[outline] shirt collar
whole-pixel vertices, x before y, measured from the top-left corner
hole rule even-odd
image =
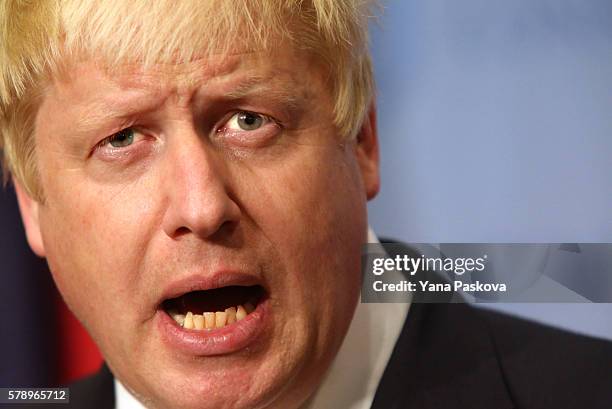
[[[364,303],[358,302],[354,316],[342,345],[324,380],[318,389],[302,409],[340,408],[353,409],[369,409],[372,404],[376,391],[402,329],[410,307],[410,303]],[[398,271],[389,271],[389,282],[399,282],[404,278]],[[368,236],[368,243],[381,243],[370,228]]]
[[[114,378],[115,394],[115,409],[145,409],[145,407],[124,387],[121,382],[118,381],[116,377]]]
[[[301,409],[343,408],[350,409],[367,409],[371,407],[377,388],[401,331],[410,307],[410,303],[391,303],[369,304],[358,302],[353,319],[340,349],[320,386]],[[115,378],[116,409],[144,409],[143,405]],[[368,243],[380,243],[373,231],[368,229]],[[401,273],[393,271],[388,273],[400,275],[390,278],[394,281],[401,281]]]

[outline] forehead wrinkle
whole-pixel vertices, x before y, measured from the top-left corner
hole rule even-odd
[[[246,75],[237,73],[245,66],[245,58],[249,53],[227,56],[215,61],[198,60],[180,64],[158,64],[146,69],[138,65],[127,65],[99,71],[101,84],[107,85],[107,92],[78,105],[78,109],[71,113],[78,123],[78,134],[98,131],[100,125],[111,121],[118,122],[128,122],[130,117],[152,111],[171,101],[180,105],[188,105],[198,92],[215,98],[239,100],[247,98],[253,95],[258,98],[265,97],[281,104],[289,110],[298,110],[301,102],[308,98],[308,88],[299,86],[293,77],[285,78],[284,72],[265,73],[259,74],[249,69]],[[100,86],[92,83],[82,85],[86,88]],[[73,105],[71,100],[65,100],[67,106]],[[78,70],[75,83],[71,84],[78,86]]]
[[[111,105],[101,102],[97,102],[81,109],[79,115],[80,119],[78,125],[78,133],[88,133],[98,131],[101,125],[110,121],[115,122],[115,121],[124,122],[128,121],[131,116],[144,113],[155,109],[155,106],[149,106],[144,109],[141,105],[139,108],[126,106],[125,109],[117,109],[111,103]]]
[[[119,120],[126,121],[132,116],[153,111],[163,105],[167,99],[168,93],[157,90],[140,90],[132,89],[131,95],[127,96],[125,91],[118,93],[114,92],[106,98],[96,99],[87,103],[80,108],[77,113],[79,118],[79,129],[85,132],[97,130],[100,124],[114,120]]]
[[[72,120],[74,124],[78,126],[77,133],[97,130],[99,126],[111,120],[124,119],[132,115],[149,111],[162,104],[167,97],[167,89],[149,73],[140,71],[135,66],[126,66],[121,70],[108,70],[93,61],[73,65],[71,72],[64,76],[55,78],[49,89],[48,97],[54,98],[60,110]]]
[[[149,67],[144,67],[140,65],[125,65],[125,71],[117,73],[117,84],[123,89],[135,89],[146,90],[153,89],[165,95],[165,100],[172,99],[182,105],[189,104],[200,88],[204,88],[215,82],[233,74],[241,65],[240,57],[252,53],[239,53],[241,54],[219,55],[216,60],[196,59],[191,61],[183,62],[159,63]]]

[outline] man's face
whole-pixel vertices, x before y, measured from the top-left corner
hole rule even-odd
[[[130,65],[111,75],[91,62],[80,62],[48,88],[36,119],[37,159],[46,200],[43,204],[33,203],[20,194],[30,242],[39,254],[46,256],[58,286],[68,304],[92,335],[114,373],[130,390],[152,407],[294,407],[313,391],[339,347],[350,322],[358,297],[360,281],[360,245],[366,240],[366,198],[375,195],[378,185],[375,131],[368,120],[358,142],[342,142],[333,125],[333,104],[327,72],[312,58],[287,46],[274,53],[254,52],[172,65],[159,65],[145,71]],[[187,330],[168,315],[224,311],[251,303],[255,309],[245,318],[228,324],[222,313],[220,328]]]

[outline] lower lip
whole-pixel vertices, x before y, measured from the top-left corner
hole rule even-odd
[[[196,330],[183,328],[162,309],[157,311],[156,320],[164,342],[171,348],[191,355],[202,356],[211,356],[229,354],[239,351],[254,344],[267,323],[269,315],[268,299],[261,301],[254,310],[243,319],[222,328]]]

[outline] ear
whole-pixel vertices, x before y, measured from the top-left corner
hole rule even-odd
[[[13,180],[17,197],[18,203],[28,242],[33,252],[40,257],[45,257],[45,251],[39,221],[39,203],[31,198],[19,182]]]
[[[367,199],[370,200],[376,196],[380,188],[379,161],[379,150],[377,132],[377,128],[376,105],[374,99],[370,106],[361,128],[357,136],[355,147],[355,152],[360,169],[362,178],[365,188]]]

